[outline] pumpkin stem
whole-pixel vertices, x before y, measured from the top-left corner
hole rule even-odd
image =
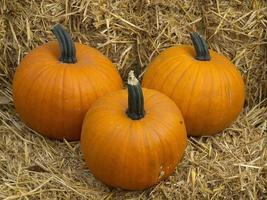
[[[61,54],[59,60],[63,62],[64,63],[76,63],[77,61],[76,54],[76,50],[75,45],[70,36],[68,32],[66,32],[62,25],[58,24],[52,28],[52,32],[53,32],[57,39],[61,50]]]
[[[144,107],[144,101],[142,89],[140,84],[137,78],[135,77],[134,72],[132,69],[129,73],[128,80],[128,108],[126,112],[127,116],[133,120],[137,120],[143,118],[145,114]]]
[[[205,41],[198,33],[195,32],[190,34],[192,42],[193,42],[194,48],[196,52],[196,56],[195,58],[200,61],[209,61],[211,59],[210,56],[209,52],[208,47]]]

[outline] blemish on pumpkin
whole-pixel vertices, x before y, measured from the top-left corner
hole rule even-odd
[[[183,124],[183,121],[180,121],[180,124]]]
[[[165,174],[165,171],[163,170],[163,166],[160,166],[160,172],[158,177],[159,181]]]

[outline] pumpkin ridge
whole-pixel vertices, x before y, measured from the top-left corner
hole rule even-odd
[[[154,115],[150,115],[150,119],[156,121],[158,122],[156,123],[160,123],[162,126],[163,127],[167,128],[165,129],[170,129],[169,125],[164,121],[163,120],[159,120],[156,118],[152,116]],[[164,122],[165,122],[165,123],[164,124]]]
[[[104,137],[104,134],[98,134],[94,133],[97,131],[94,130],[92,131],[91,132],[91,138],[89,138],[93,141],[95,141],[94,145],[95,144],[97,144],[95,143],[99,141],[98,140],[101,136]],[[95,149],[94,149],[95,147],[95,145],[94,147],[92,143],[91,145],[90,148],[91,153],[93,153]],[[91,119],[86,117],[85,116],[85,120],[87,120],[82,123],[84,124],[89,121],[90,123]],[[82,149],[88,148],[83,145],[85,144],[80,145],[82,146]],[[81,135],[81,139],[82,141],[84,136],[82,133]],[[86,128],[83,124],[82,129],[82,130]],[[87,116],[90,111],[91,110],[89,110],[86,115]],[[91,141],[86,141],[86,143],[90,142]],[[91,115],[94,117],[95,114]]]
[[[179,77],[173,87],[172,92],[171,91],[169,96],[172,98],[173,98],[174,92],[175,91],[178,84],[182,79],[184,76],[194,64],[193,61],[191,64],[190,62],[186,68],[185,66],[185,70],[179,75]]]
[[[29,100],[31,96],[30,93],[32,89],[35,85],[36,82],[41,75],[43,75],[43,73],[49,69],[51,70],[52,69],[48,67],[46,68],[41,71],[39,71],[39,73],[31,80],[33,80],[32,83],[28,89],[27,95],[25,95],[26,97],[26,106],[28,104],[28,100]]]
[[[87,76],[85,76],[88,83],[88,85],[90,85],[91,90],[89,91],[93,91],[94,95],[94,98],[92,99],[97,99],[98,97],[98,95],[95,89],[95,87],[92,83],[92,80],[90,79],[90,75],[86,75],[87,74],[89,74],[89,71],[84,68],[81,69],[84,71],[84,75],[85,75]]]
[[[220,96],[219,96],[222,101],[220,105],[223,109],[227,109],[227,107],[225,103],[225,90],[223,89],[224,83],[224,81],[222,75],[219,74],[223,72],[223,71],[221,72],[217,70],[218,75],[215,77],[218,77],[219,80],[218,81],[219,84],[218,89],[220,92]],[[219,115],[217,122],[218,120],[218,124],[225,124],[225,116],[223,112],[220,112]]]
[[[158,77],[156,76],[160,73],[160,69],[161,70],[164,68],[160,68],[159,70],[154,70],[156,71],[152,77],[152,78],[149,79],[151,80],[147,80],[147,86],[149,87],[152,82],[154,81],[155,77]],[[161,61],[160,64],[157,65],[161,66],[159,65],[168,66],[167,63],[171,62],[173,60],[177,59],[176,56],[172,56],[174,57],[171,57],[168,59],[164,61]],[[147,71],[149,70],[150,66],[148,66],[148,70]]]
[[[228,96],[227,94],[228,97],[229,105],[233,104],[232,103],[232,95],[230,91],[231,85],[232,85],[227,75],[226,76],[225,68],[224,70],[224,76],[225,74],[224,78],[225,77],[227,81],[227,92]]]
[[[91,78],[90,80],[88,76],[87,75],[84,79],[84,81],[88,83],[87,86],[88,87],[91,89],[87,91],[92,91],[92,93],[91,92],[89,96],[88,92],[82,95],[85,95],[86,99],[86,101],[88,104],[92,104],[90,106],[91,108],[91,106],[95,101],[97,98],[98,97],[94,87],[93,88],[91,81],[90,83]],[[91,100],[94,99],[94,100],[92,103]],[[88,71],[84,69],[83,71]],[[86,110],[85,115],[87,112]],[[86,73],[83,74],[86,75]],[[91,94],[93,93],[93,95]]]
[[[240,78],[241,77],[242,79],[242,77],[237,70],[233,67],[234,68],[224,68],[224,72],[228,72],[230,75],[231,73],[231,75],[234,79],[237,84],[238,84],[240,88],[242,87],[243,89],[244,85],[238,81]]]
[[[134,131],[136,129],[134,129],[136,125],[138,122],[136,124],[136,121],[132,121],[131,120],[129,129],[130,131],[129,135],[131,135],[128,139],[131,137],[135,136],[135,134],[139,134],[143,136],[141,137],[139,137],[138,140],[135,140],[135,145],[138,144],[138,146],[143,147],[144,147],[144,140],[143,135],[145,134],[141,134]],[[140,161],[136,163],[141,163],[142,161],[142,165],[144,163],[145,155],[145,148],[140,148],[136,151],[138,151],[136,161]],[[136,175],[136,171],[138,171],[138,164],[133,166],[136,166],[132,168],[134,168],[133,172],[131,173]],[[127,156],[123,159],[125,163],[129,163],[129,160]],[[133,180],[137,177],[131,176],[132,177],[132,181]],[[122,175],[126,176],[129,174],[125,173]],[[140,181],[140,177],[138,177],[139,179]],[[144,176],[142,177],[145,177],[145,173]],[[126,170],[125,170],[126,172],[128,171]],[[131,165],[133,165],[132,163]]]
[[[145,127],[149,127],[150,131],[151,129],[150,133],[151,135],[151,133],[158,138],[161,148],[161,149],[163,152],[161,156],[159,157],[163,157],[161,158],[165,159],[166,148],[164,148],[165,146],[160,134],[158,133],[156,128],[153,126],[148,126],[148,125]],[[151,117],[153,118],[150,118],[154,120],[155,118]],[[147,123],[149,122],[144,122]]]
[[[75,101],[79,102],[75,112],[74,112],[72,116],[69,115],[69,119],[67,119],[72,121],[70,122],[66,121],[65,126],[66,126],[70,128],[71,131],[72,129],[72,122],[74,125],[77,120],[77,118],[83,119],[84,115],[85,115],[83,98],[82,98],[84,94],[81,90],[81,88],[84,84],[84,82],[79,78],[81,73],[80,70],[76,70],[76,68],[69,68],[69,70],[65,72],[64,85],[67,83],[69,86],[67,94],[66,95],[66,92],[64,96],[62,96],[63,104],[64,110],[66,110],[65,106],[69,104],[65,102],[65,98],[67,98],[69,102],[73,103]],[[65,135],[63,136],[62,134],[62,137],[70,138],[73,137],[78,137],[76,136],[72,136],[72,132],[68,130],[64,131]],[[75,132],[80,132],[81,130],[82,119],[79,126],[80,128]],[[69,98],[70,92],[71,91],[72,93],[71,98]],[[76,119],[74,119],[74,116],[76,116]],[[61,113],[58,114],[62,113],[63,110],[61,110]]]
[[[204,117],[205,116],[206,117],[204,121],[203,119],[203,123],[201,123],[201,125],[199,129],[199,130],[200,135],[203,131],[204,128],[205,130],[206,124],[209,121],[208,118],[210,115],[211,110],[212,106],[211,104],[212,100],[211,96],[214,96],[212,95],[213,91],[213,86],[214,88],[213,84],[209,84],[210,86],[209,93],[208,91],[209,96],[208,100],[208,104],[207,108],[206,113],[202,113]],[[208,68],[209,70],[209,72],[207,73],[211,74],[213,69],[215,68]],[[210,76],[211,79],[214,79],[213,77],[215,76]],[[213,81],[213,80],[209,82],[212,83],[213,83]]]
[[[57,85],[58,88],[63,87],[62,90],[62,95],[59,95],[59,98],[55,98],[55,95],[52,99],[51,102],[54,102],[55,106],[56,104],[58,108],[56,109],[58,117],[63,119],[58,122],[59,123],[61,127],[61,132],[60,130],[59,135],[61,135],[62,138],[71,138],[70,133],[72,129],[72,125],[66,121],[65,117],[63,116],[67,116],[68,119],[66,120],[73,119],[74,114],[73,116],[70,116],[68,112],[66,112],[66,111],[68,107],[65,103],[66,93],[68,94],[68,92],[64,91],[65,89],[66,79],[66,75],[69,69],[66,68],[68,67],[64,67],[64,69],[59,72],[55,78],[56,79],[54,85]],[[70,130],[67,129],[71,128],[70,129]],[[64,135],[62,134],[65,133]]]
[[[54,100],[55,96],[54,97],[53,93],[49,93],[47,100],[48,99],[49,99],[46,104],[50,105],[48,106],[48,107],[50,110],[50,112],[48,112],[48,117],[46,118],[48,118],[50,122],[49,124],[54,127],[55,121],[53,125],[52,121],[53,123],[53,119],[51,122],[51,118],[52,119],[55,117],[57,117],[55,112],[54,111],[53,109],[51,113],[51,108],[54,108],[51,105],[52,103],[52,105],[54,104]],[[55,76],[52,80],[51,78],[51,83],[54,83],[52,84],[50,85],[55,85],[58,80],[57,79],[57,75],[59,74],[55,73],[54,72]],[[61,134],[60,132],[59,134]]]
[[[149,95],[151,96],[146,97],[144,102],[149,102],[152,98],[156,96],[158,94],[153,93],[155,94]],[[146,90],[150,90],[148,89],[146,88]]]
[[[90,140],[95,142],[92,143],[91,141],[90,144],[95,146],[90,146],[91,151],[90,155],[95,155],[97,159],[101,159],[104,158],[100,155],[99,157],[99,153],[96,148],[102,143],[106,141],[107,137],[107,133],[103,134],[96,133],[94,137]],[[113,123],[113,127],[110,127],[110,130],[112,130],[110,137],[111,135],[114,141],[115,139],[115,138],[119,137],[121,141],[124,141],[121,137],[127,138],[129,141],[129,135],[125,134],[120,134],[126,132],[123,130],[129,130],[129,128],[131,125],[131,123],[128,124],[128,126],[120,126],[119,131],[115,128],[117,125],[117,123]],[[121,159],[118,159],[122,162],[116,162],[115,161],[116,165],[120,165],[125,166],[127,153],[126,155],[125,151],[124,153],[121,152],[120,156],[125,158]],[[103,148],[108,149],[107,152],[114,152],[114,150],[112,151],[113,148],[118,148],[118,146],[113,146],[111,141],[108,145],[103,145],[102,144]],[[117,174],[121,175],[118,177],[119,180],[126,175],[128,175],[127,173],[123,172],[123,170],[127,168],[122,168],[122,171],[115,171],[112,173],[119,175]],[[127,146],[127,144],[125,141],[121,146],[120,150],[121,149],[126,149],[128,148],[123,148],[123,145]],[[96,178],[100,178],[102,176],[100,175],[101,176],[96,176]],[[94,144],[98,144],[99,145],[94,145]],[[113,184],[111,183],[106,183],[109,184]],[[101,149],[102,151],[105,149]],[[102,161],[100,162],[104,162],[106,161]],[[101,152],[100,152],[101,154],[103,153]]]
[[[204,132],[210,131],[206,128],[207,126],[206,124],[210,122],[210,120],[214,120],[215,119],[210,119],[210,115],[212,111],[212,107],[214,106],[213,104],[212,97],[214,96],[214,92],[216,92],[216,90],[214,88],[214,84],[210,84],[211,88],[210,86],[210,89],[208,93],[209,93],[208,103],[209,101],[207,108],[206,113],[202,113],[204,114],[202,115],[206,117],[204,121],[203,122],[202,126],[200,126],[200,127],[197,134],[195,135],[201,135],[203,131]],[[211,74],[210,77],[211,78],[210,82],[213,83],[215,82],[214,75],[215,68],[213,67],[209,67],[209,72],[207,73]]]
[[[225,67],[222,71],[224,80],[225,80],[226,85],[225,92],[225,93],[227,97],[228,107],[231,106],[232,102],[232,98],[231,94],[232,95],[229,88],[231,88],[231,84],[229,79],[227,75],[227,73]]]
[[[62,109],[61,111],[63,117],[65,113],[65,94],[64,90],[65,80],[66,72],[67,68],[65,66],[63,70],[62,81],[62,89],[61,100]],[[65,122],[66,121],[62,120],[62,126],[65,133],[66,127]]]
[[[198,66],[196,74],[195,74],[193,78],[191,75],[192,83],[192,87],[190,91],[187,95],[190,97],[191,97],[194,91],[198,81],[197,81],[199,77],[199,75],[201,68],[199,67]],[[189,109],[190,109],[192,98],[189,98],[189,101],[187,103],[187,105],[186,105],[183,113],[186,119],[186,117]]]
[[[79,103],[80,107],[80,112],[81,116],[82,114],[86,114],[81,112],[84,112],[83,107],[84,109],[84,103],[82,98],[83,94],[82,96],[83,93],[81,88],[83,85],[83,84],[80,78],[78,80],[76,77],[75,82],[79,83],[77,85],[78,90],[78,94],[76,95],[79,99],[80,105]],[[81,72],[77,70],[76,72],[77,74],[82,74]],[[77,76],[79,77],[81,75]],[[83,115],[82,119],[84,117]]]
[[[31,105],[33,105],[33,102],[30,101],[34,99],[30,98],[32,97],[31,93],[35,87],[38,87],[38,85],[34,83],[38,80],[39,80],[40,76],[38,78],[34,79],[34,80],[31,86],[28,91],[27,96],[26,94],[27,98],[25,100],[26,104]],[[38,130],[40,130],[40,123],[41,125],[40,121],[42,121],[43,117],[43,115],[41,115],[41,116],[40,120],[34,122],[33,125]],[[51,75],[49,80],[53,80],[54,77],[55,79],[56,73],[54,73],[56,69],[54,68],[48,68],[50,71]],[[40,99],[44,99],[46,97],[44,96],[49,96],[49,93],[44,93],[45,95]],[[47,81],[46,84],[45,90],[47,90],[48,86]],[[40,112],[42,111],[39,110],[40,114],[42,114],[44,114]],[[30,122],[26,121],[26,125],[27,124]],[[36,105],[35,105],[36,107],[38,106]],[[43,108],[43,107],[44,106],[40,107]]]
[[[165,136],[163,135],[159,132],[159,128],[156,128],[157,125],[161,124],[164,129],[165,130],[169,130],[169,126],[163,123],[163,120],[158,120],[157,118],[153,117],[151,117],[152,120],[158,123],[155,124],[155,126],[150,126],[152,129],[154,134],[156,134],[160,140],[161,148],[161,149],[165,149],[163,150],[164,154],[171,154],[166,152],[169,152],[167,151],[174,153],[172,152],[176,152],[172,150],[174,149],[171,149],[168,147],[172,146],[170,142],[170,139],[166,140],[164,140],[161,138]],[[167,163],[165,162],[169,160],[166,160],[166,157],[167,156],[163,155],[163,159],[164,161],[162,162]],[[178,142],[176,143],[177,145],[178,147]],[[170,128],[173,129],[173,127]],[[176,141],[175,139],[174,141]]]
[[[220,72],[216,67],[213,66],[209,68],[213,69],[214,76],[212,77],[216,77],[215,81],[213,82],[217,83],[217,85],[216,87],[218,92],[216,96],[220,99],[224,99],[225,98],[223,94],[224,93],[222,87],[223,89],[223,82],[221,74],[221,70]],[[221,124],[221,126],[226,123],[224,121],[224,119],[225,117],[223,112],[219,112],[219,114],[216,119],[217,124]],[[220,106],[224,106],[224,109],[221,110],[223,110],[227,109],[225,105],[220,104]],[[218,132],[222,130],[223,128],[218,129],[217,127],[216,133],[217,132]],[[209,135],[210,130],[207,130],[207,131]],[[211,110],[212,106],[212,104],[210,107]],[[216,92],[214,89],[213,92]],[[218,125],[215,126],[218,127]],[[213,129],[214,128],[210,129],[213,130]],[[223,122],[225,123],[222,123]]]
[[[187,63],[179,62],[179,66],[180,65],[179,67],[177,63],[177,67],[174,67],[174,70],[170,71],[172,72],[167,75],[169,76],[166,76],[164,81],[163,82],[159,87],[158,90],[160,91],[164,90],[166,84],[168,84],[168,79],[169,81],[171,77],[177,73],[174,73],[178,70],[181,70],[182,72],[181,77],[179,78],[183,79],[182,78],[188,69],[188,68],[190,65],[190,64],[186,67],[185,68],[186,64]],[[174,91],[174,87],[171,92],[167,94],[168,93],[165,93],[169,96],[172,95],[173,90]],[[176,84],[177,82],[173,85],[176,86]]]
[[[236,68],[233,67],[231,68],[224,69],[226,70],[230,73],[235,80],[235,82],[239,84],[240,89],[241,87],[244,88],[244,84],[242,82],[236,81],[243,77],[241,76],[242,75],[238,72]]]
[[[48,76],[50,78],[46,80],[46,82],[44,90],[42,97],[43,98],[40,98],[39,104],[42,105],[44,105],[46,102],[44,101],[46,96],[47,96],[48,93],[47,92],[48,86],[50,85],[49,82],[50,82],[55,78],[56,74],[54,71],[55,71],[55,68],[51,68],[50,74],[52,75]],[[45,107],[43,106],[41,106],[41,110],[40,108],[39,113],[38,119],[40,120],[38,120],[39,124],[42,124],[44,118],[43,117]],[[38,125],[38,129],[40,129],[40,127],[39,127],[40,125]],[[38,107],[37,105],[36,107]]]
[[[232,102],[233,104],[232,99],[232,95],[229,89],[231,84],[229,80],[228,76],[224,75],[227,73],[225,71],[228,69],[223,69],[224,76],[222,77],[226,80],[227,84],[225,92],[225,96],[228,98],[226,98],[228,101],[227,100],[228,104],[226,108],[227,110],[230,106],[231,108]],[[232,118],[236,118],[236,116],[235,116],[231,113],[230,117]],[[227,125],[229,124],[228,120],[224,123]]]
[[[158,84],[159,86],[158,90],[162,90],[160,89],[164,88],[164,87],[166,83],[168,79],[169,81],[170,76],[176,73],[173,73],[177,70],[179,69],[177,68],[181,68],[183,63],[181,60],[180,62],[176,63],[173,67],[168,73],[165,77],[165,78],[161,84]]]
[[[96,150],[97,145],[93,145],[102,142],[103,138],[106,137],[106,134],[100,134],[94,133],[97,131],[92,131],[91,133],[93,137],[91,137],[91,141],[95,141],[94,143],[90,142],[91,144],[91,146],[89,147],[92,154],[93,154],[94,150],[95,152]],[[86,148],[88,147],[84,147],[82,148]],[[91,121],[91,119],[88,120]]]
[[[159,151],[152,151],[154,155],[154,156],[151,157],[155,158],[154,161],[156,166],[162,166],[162,163],[166,162],[165,161],[165,160],[162,162],[159,161],[162,160],[166,157],[164,156],[165,152],[165,149],[161,139],[155,132],[154,134],[154,130],[150,131],[149,131],[146,136],[147,136],[146,139],[147,139],[147,143],[153,143],[150,141],[154,141],[155,144],[155,136],[157,139],[157,145],[158,143],[161,149],[161,153],[163,150],[163,152],[160,156]],[[151,130],[149,124],[148,126],[147,124],[143,126],[148,127],[149,127],[149,130]],[[150,145],[153,147],[154,144]]]
[[[31,70],[27,70],[26,72],[24,69],[23,74],[24,72],[23,76],[19,77],[19,79],[18,81],[16,76],[14,77],[15,79],[13,80],[16,80],[16,84],[19,86],[16,86],[16,90],[19,91],[22,87],[23,89],[23,84],[21,84],[25,82],[25,78],[32,76]],[[45,65],[41,70],[45,70],[49,68],[50,68],[49,64]],[[37,73],[39,73],[41,72],[37,70]]]
[[[129,125],[124,129],[129,130],[130,130],[130,134],[125,134],[124,138],[127,138],[122,141],[126,141],[124,143],[124,145],[127,147],[130,140],[130,137],[134,135],[132,134],[136,134],[134,133],[132,133],[132,128],[133,122],[129,122]],[[128,159],[127,161],[128,157],[127,154],[124,150],[124,152],[121,156],[122,160],[121,158],[121,165],[123,166],[127,165]],[[120,175],[123,177],[128,176],[126,175],[130,175],[127,173],[127,169],[125,168],[126,167],[122,168],[122,171]],[[137,159],[137,160],[141,158],[139,157],[135,159]],[[128,148],[124,148],[126,149]],[[133,172],[132,174],[134,174]]]
[[[153,144],[150,143],[152,143],[151,140],[148,139],[148,135],[151,134],[146,132],[145,131],[144,127],[141,127],[143,133],[141,138],[142,138],[143,145],[142,146],[146,148],[143,148],[143,158],[144,156],[143,162],[145,161],[147,164],[144,165],[148,167],[145,168],[146,173],[147,171],[148,173],[151,167],[151,161],[155,163],[155,167],[152,168],[156,168],[158,165],[158,163],[151,159],[151,155],[152,154],[156,155],[157,154],[153,152]],[[158,180],[156,179],[155,181],[154,177],[150,176],[145,176],[145,181],[143,182],[155,182]],[[156,156],[152,156],[154,159],[155,157]]]

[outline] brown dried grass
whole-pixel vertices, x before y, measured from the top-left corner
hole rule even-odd
[[[0,0],[0,139],[0,199],[7,199],[267,199],[267,140],[266,136],[267,126],[267,5],[265,0],[193,0],[189,1],[175,0],[145,0],[133,1],[115,0],[111,1],[95,0],[88,1],[82,0],[67,0],[63,1],[41,0]],[[151,59],[164,49],[175,44],[190,43],[188,33],[192,31],[198,31],[206,37],[211,48],[222,53],[231,59],[241,71],[245,81],[247,90],[246,104],[243,112],[233,125],[221,133],[213,137],[191,138],[183,160],[169,179],[148,190],[136,192],[128,192],[109,188],[97,181],[87,169],[80,151],[79,142],[60,142],[47,139],[27,128],[19,119],[14,109],[11,94],[11,83],[15,69],[22,57],[34,47],[54,38],[49,29],[58,22],[63,23],[70,31],[75,40],[95,47],[111,58],[118,68],[124,79],[129,70],[139,66],[142,73]]]

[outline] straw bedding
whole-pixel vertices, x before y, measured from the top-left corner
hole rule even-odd
[[[0,0],[0,138],[0,199],[267,199],[267,140],[266,136],[267,128],[267,7],[266,0],[193,0],[189,1],[175,0],[114,0],[110,1],[96,0],[87,1],[83,0],[67,0],[63,1],[41,0]],[[50,30],[52,26],[59,22],[69,29],[74,39],[97,48],[111,59],[116,65],[125,81],[126,76],[130,69],[135,69],[142,74],[145,70],[147,64],[164,49],[175,44],[190,43],[189,33],[196,30],[206,37],[210,48],[224,54],[234,62],[241,72],[246,84],[246,100],[243,112],[233,125],[214,137],[189,138],[189,143],[183,160],[171,177],[152,188],[144,191],[130,192],[109,188],[96,180],[86,167],[80,151],[79,142],[55,141],[45,138],[26,127],[20,120],[14,109],[11,92],[11,84],[15,69],[22,57],[28,53],[34,47],[54,38]]]

